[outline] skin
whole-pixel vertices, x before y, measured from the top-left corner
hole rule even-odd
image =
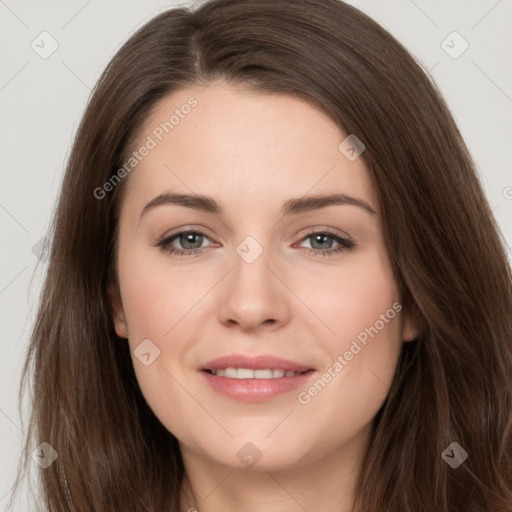
[[[299,403],[297,393],[307,388],[332,366],[364,329],[374,325],[400,298],[384,243],[378,201],[362,157],[350,162],[337,147],[347,136],[318,109],[293,96],[257,92],[216,81],[207,87],[183,89],[166,97],[148,117],[139,135],[140,144],[192,95],[198,104],[143,158],[130,175],[121,208],[117,260],[119,288],[112,292],[117,335],[128,339],[138,382],[148,403],[163,425],[179,439],[190,488],[197,494],[195,502],[183,495],[182,509],[278,512],[352,510],[355,486],[372,421],[388,394],[402,344],[417,337],[417,325],[402,309],[308,404]],[[259,403],[235,401],[212,390],[196,370],[213,358],[235,353],[276,355],[316,369],[307,386]],[[355,205],[336,205],[283,217],[279,208],[288,198],[335,193],[346,194],[367,202],[377,215]],[[167,191],[208,195],[220,202],[225,212],[219,215],[170,204],[155,207],[140,218],[144,206],[155,197]],[[181,228],[202,229],[208,236],[191,241],[205,251],[191,256],[175,256],[154,244]],[[340,246],[332,237],[317,245],[310,235],[326,229],[355,242],[355,247],[327,256],[308,254],[312,247],[320,253]],[[161,355],[146,367],[132,352],[146,338],[159,348]],[[263,253],[249,265],[235,249],[249,235],[262,247]],[[250,469],[241,462],[236,454],[249,441],[261,452],[261,459]],[[186,239],[174,238],[173,247],[187,251]]]

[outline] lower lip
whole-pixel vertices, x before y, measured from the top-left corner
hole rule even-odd
[[[236,400],[251,402],[265,401],[274,397],[291,391],[305,385],[315,371],[311,370],[297,376],[266,379],[237,379],[217,376],[203,370],[200,372],[204,377],[209,385],[216,391],[221,394]]]

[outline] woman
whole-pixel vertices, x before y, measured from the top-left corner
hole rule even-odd
[[[45,510],[201,511],[222,510],[437,511],[511,511],[512,496],[512,428],[511,273],[500,236],[465,145],[439,93],[405,49],[376,23],[354,8],[336,0],[211,0],[193,11],[173,8],[150,21],[123,46],[101,77],[81,123],[67,169],[55,219],[49,268],[24,372],[33,365],[33,412],[24,460],[39,458]]]

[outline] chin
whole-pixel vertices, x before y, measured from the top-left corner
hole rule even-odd
[[[307,456],[307,452],[304,445],[298,442],[294,436],[290,440],[290,446],[284,446],[280,439],[271,441],[267,439],[255,439],[251,441],[251,436],[247,435],[240,439],[231,439],[225,443],[220,452],[207,450],[208,455],[218,463],[229,467],[236,470],[259,471],[278,471],[292,468],[306,462]],[[301,445],[300,453],[296,448]]]

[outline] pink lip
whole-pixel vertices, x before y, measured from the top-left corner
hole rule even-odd
[[[312,374],[316,373],[315,369],[284,359],[266,355],[260,356],[231,355],[212,360],[199,369],[201,374],[206,381],[216,392],[236,400],[248,402],[257,402],[267,400],[279,395],[293,390],[305,384]],[[267,379],[238,379],[216,376],[206,370],[215,370],[228,367],[258,369],[282,369],[305,373],[292,377],[287,377]]]

